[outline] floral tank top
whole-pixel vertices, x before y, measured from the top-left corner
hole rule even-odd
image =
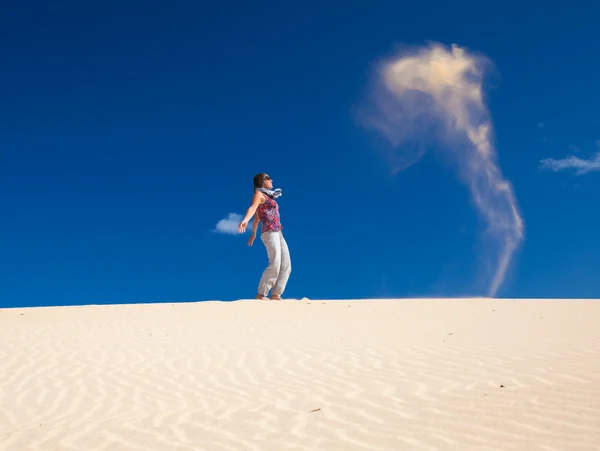
[[[257,210],[260,222],[261,222],[261,234],[269,231],[279,231],[283,228],[280,221],[279,208],[277,202],[273,199],[268,196],[265,196],[266,200],[263,204],[259,205]]]

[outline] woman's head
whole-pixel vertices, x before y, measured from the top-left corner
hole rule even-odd
[[[273,189],[273,183],[271,179],[267,174],[263,173],[258,173],[260,174],[255,175],[253,179],[254,189],[261,188]]]

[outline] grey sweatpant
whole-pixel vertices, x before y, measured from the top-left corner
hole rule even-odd
[[[272,287],[272,295],[277,296],[281,296],[284,291],[291,272],[291,261],[288,247],[281,231],[269,231],[261,234],[261,238],[266,248],[268,256],[269,264],[263,273],[259,283],[258,292],[260,295],[267,296]]]

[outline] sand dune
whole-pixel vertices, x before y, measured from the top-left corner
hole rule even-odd
[[[413,300],[315,301],[251,301],[8,309],[0,309],[0,450],[253,450],[545,450],[600,450],[600,301],[558,300],[419,299]]]

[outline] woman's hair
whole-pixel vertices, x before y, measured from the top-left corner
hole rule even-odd
[[[262,188],[263,186],[266,174],[264,173],[260,173],[256,175],[255,175],[253,179],[254,190],[256,190],[258,188]]]

